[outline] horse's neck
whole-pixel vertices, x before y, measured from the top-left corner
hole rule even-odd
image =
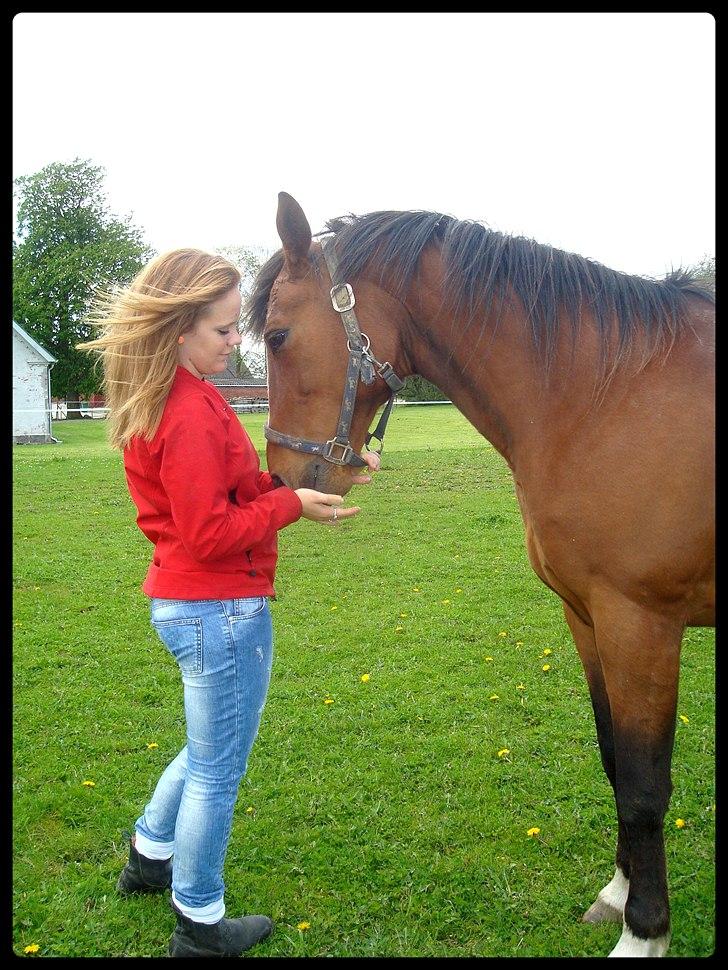
[[[413,328],[408,340],[410,363],[416,372],[437,385],[483,436],[487,438],[513,468],[519,451],[529,446],[530,440],[536,434],[547,403],[542,371],[538,368],[524,321],[506,309],[495,326],[492,320],[476,321],[466,328],[464,319],[453,318],[442,310],[442,300],[438,286],[420,286],[410,294],[407,302]]]

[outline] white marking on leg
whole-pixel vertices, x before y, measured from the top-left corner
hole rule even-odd
[[[665,955],[668,948],[670,937],[669,933],[657,938],[643,939],[635,936],[624,922],[622,935],[616,946],[610,953],[608,957],[661,957]]]
[[[600,891],[596,900],[582,918],[584,922],[598,923],[607,921],[614,922],[622,922],[624,910],[629,892],[629,881],[618,867],[611,881]]]

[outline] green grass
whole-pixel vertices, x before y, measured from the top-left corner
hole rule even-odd
[[[578,918],[613,874],[616,821],[610,789],[602,773],[586,684],[557,599],[529,569],[511,477],[503,460],[451,406],[398,408],[391,423],[382,468],[372,485],[353,491],[362,513],[333,531],[304,520],[283,531],[274,613],[276,653],[267,707],[238,802],[225,872],[227,913],[264,912],[277,921],[276,933],[253,952],[260,956],[604,956],[617,943],[620,927],[582,925]],[[14,448],[14,950],[37,943],[40,956],[163,955],[175,921],[164,897],[122,898],[113,889],[127,852],[119,834],[138,817],[161,771],[184,743],[184,718],[177,670],[148,623],[148,602],[139,589],[152,549],[136,527],[119,456],[105,444],[103,421],[57,422],[58,445]],[[673,765],[674,791],[665,827],[673,921],[671,956],[707,956],[714,950],[714,632],[695,628],[685,636],[678,711],[690,719],[678,724]],[[243,421],[263,454],[262,415],[246,415]]]

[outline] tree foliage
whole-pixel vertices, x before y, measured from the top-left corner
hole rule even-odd
[[[58,360],[51,372],[52,394],[76,401],[98,389],[101,377],[91,355],[74,349],[75,344],[93,337],[91,327],[84,321],[97,290],[127,284],[154,253],[142,239],[141,231],[131,225],[130,218],[120,219],[109,212],[102,187],[105,170],[87,160],[76,159],[70,163],[51,163],[35,174],[16,179],[17,225],[13,248],[13,318]]]
[[[419,375],[415,375],[407,378],[403,389],[396,395],[401,399],[409,401],[441,401],[448,400],[445,394],[437,387]]]
[[[715,256],[708,256],[706,255],[699,263],[689,268],[697,279],[715,291],[716,265]]]

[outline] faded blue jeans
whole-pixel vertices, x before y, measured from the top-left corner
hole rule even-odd
[[[273,646],[269,603],[265,597],[185,601],[153,598],[151,602],[152,624],[180,668],[184,689],[187,744],[161,775],[153,795],[135,826],[139,852],[149,845],[157,858],[174,853],[172,890],[175,903],[190,917],[213,923],[224,914],[223,866],[230,834],[237,793],[258,728],[270,680]]]

